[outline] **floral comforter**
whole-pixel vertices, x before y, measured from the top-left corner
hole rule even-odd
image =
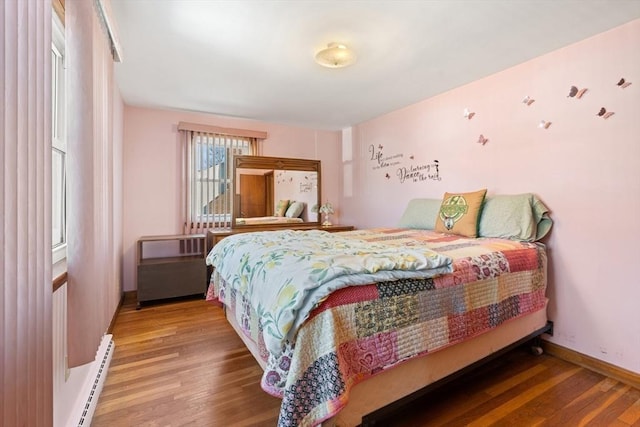
[[[247,295],[252,308],[260,318],[266,345],[271,353],[279,355],[286,342],[291,342],[298,328],[318,302],[337,289],[379,281],[407,278],[424,278],[451,271],[452,260],[422,245],[401,246],[388,244],[383,241],[375,242],[349,238],[318,230],[304,231],[282,230],[251,233],[237,234],[226,238],[216,245],[209,254],[206,261],[234,291]],[[224,292],[218,298],[224,303]]]
[[[353,241],[354,246],[374,247],[381,242],[413,254],[412,248],[422,253],[425,246],[436,252],[441,260],[453,260],[452,264],[445,263],[445,270],[453,267],[453,271],[425,278],[411,277],[372,280],[359,286],[342,287],[317,301],[296,334],[283,341],[277,352],[272,352],[267,343],[273,318],[261,316],[247,285],[235,286],[229,282],[235,280],[241,285],[244,279],[227,279],[217,268],[224,269],[225,261],[215,267],[207,299],[223,302],[247,337],[254,341],[267,365],[261,384],[264,390],[283,399],[278,426],[314,426],[338,413],[347,402],[350,388],[358,382],[408,359],[436,351],[488,331],[509,320],[537,311],[545,306],[546,276],[546,253],[542,244],[488,238],[470,239],[422,230],[394,229],[373,229],[338,233],[339,241]],[[241,270],[247,275],[260,275],[263,267],[247,262]],[[287,306],[285,295],[281,293],[273,299],[279,306]]]

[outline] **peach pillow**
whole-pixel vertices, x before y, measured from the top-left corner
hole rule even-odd
[[[476,238],[478,234],[478,224],[479,216],[483,201],[486,194],[486,188],[478,191],[465,193],[452,193],[446,192],[443,197],[442,203],[436,219],[435,230],[440,232]]]

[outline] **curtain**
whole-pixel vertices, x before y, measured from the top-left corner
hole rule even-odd
[[[2,63],[0,70],[1,79],[0,96],[4,107],[0,115],[0,215],[3,225],[0,235],[0,256],[3,262],[0,268],[0,348],[2,392],[0,396],[0,423],[9,426],[47,426],[53,424],[52,385],[51,299],[52,295],[51,259],[51,7],[50,0],[5,0],[0,2],[0,39]]]

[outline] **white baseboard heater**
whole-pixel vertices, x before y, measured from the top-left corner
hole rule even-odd
[[[77,427],[90,426],[93,415],[97,406],[98,400],[104,384],[112,357],[115,345],[112,339],[112,335],[108,334],[103,336],[100,346],[97,353],[96,360],[94,361],[88,376],[79,401],[82,405],[84,401],[84,405],[81,409],[81,416],[78,422]]]

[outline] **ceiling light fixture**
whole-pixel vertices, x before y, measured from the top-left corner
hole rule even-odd
[[[329,43],[327,47],[316,54],[315,59],[317,63],[325,67],[334,68],[342,68],[355,63],[356,57],[353,51],[343,44],[335,43]]]

